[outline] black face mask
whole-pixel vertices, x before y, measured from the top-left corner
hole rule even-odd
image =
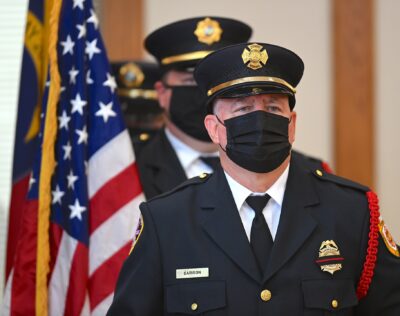
[[[250,171],[261,173],[269,172],[279,167],[288,156],[292,147],[288,139],[288,130],[289,120],[285,117],[263,111],[255,111],[253,112],[226,120],[222,124],[226,127],[227,133],[227,144],[225,150],[229,158],[238,165]]]
[[[172,95],[170,103],[170,108],[169,112],[171,121],[180,129],[187,134],[196,139],[207,142],[212,142],[204,125],[204,119],[206,115],[206,108],[205,103],[206,97],[201,92],[197,86],[169,86],[172,90]]]

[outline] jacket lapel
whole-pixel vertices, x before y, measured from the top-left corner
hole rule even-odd
[[[209,180],[211,183],[204,187],[208,189],[203,192],[202,200],[202,227],[211,238],[240,268],[257,282],[260,283],[261,279],[260,273],[248,240],[238,211],[228,184],[224,174],[222,168],[218,168],[213,176]]]
[[[165,192],[182,183],[187,179],[186,175],[174,150],[166,136],[163,129],[159,134],[157,139],[155,143],[154,157],[145,163],[147,167],[152,169],[153,178],[152,181],[156,190],[160,193]]]
[[[263,281],[265,282],[275,274],[299,249],[315,229],[317,224],[313,217],[308,212],[307,207],[319,203],[319,199],[310,178],[311,176],[310,172],[300,166],[292,159],[290,167],[288,179],[283,202],[280,220],[269,263],[265,271]]]

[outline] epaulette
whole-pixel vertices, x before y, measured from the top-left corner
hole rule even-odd
[[[371,190],[368,187],[352,181],[328,172],[324,172],[318,169],[317,169],[313,171],[313,175],[317,177],[318,179],[335,183],[339,185],[349,187],[363,192],[367,192]]]
[[[318,169],[313,172],[313,173],[318,179],[333,182],[339,185],[349,187],[361,191],[366,194],[370,215],[368,239],[368,243],[365,260],[363,264],[363,269],[357,287],[357,296],[359,300],[367,295],[373,277],[377,259],[379,240],[379,219],[380,215],[379,208],[379,201],[377,195],[367,187],[360,184],[333,174],[322,171]]]
[[[168,196],[189,186],[201,184],[207,181],[212,175],[212,174],[205,173],[201,173],[200,175],[189,179],[180,184],[171,190],[163,193],[154,197],[147,201],[149,202],[160,198]]]

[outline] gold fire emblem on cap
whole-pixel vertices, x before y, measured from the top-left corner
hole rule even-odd
[[[136,64],[131,62],[126,64],[120,68],[119,73],[119,77],[121,81],[126,87],[131,88],[135,88],[140,87],[143,82],[145,78],[145,77],[142,71]]]
[[[322,263],[320,267],[322,271],[327,272],[333,275],[336,271],[338,271],[342,269],[342,265],[341,263],[337,263],[337,260],[323,259],[329,257],[331,257],[329,258],[340,256],[340,252],[338,247],[334,241],[332,240],[327,240],[322,242],[319,251],[319,258]]]
[[[268,55],[266,49],[262,46],[258,44],[254,43],[256,44],[251,44],[249,45],[243,50],[242,57],[243,62],[250,68],[254,70],[258,69],[264,66],[266,63],[268,59]]]
[[[203,20],[199,21],[197,24],[196,30],[194,32],[195,36],[196,35],[199,42],[204,43],[210,45],[216,42],[219,42],[221,38],[221,35],[223,31],[220,26],[219,22],[215,20],[213,20],[207,17]]]

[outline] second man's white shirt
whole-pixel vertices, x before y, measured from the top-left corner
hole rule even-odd
[[[199,158],[205,155],[200,152],[195,150],[187,145],[181,141],[176,137],[165,127],[165,133],[173,148],[174,149],[188,179],[199,175],[202,173],[212,173],[213,169]],[[218,152],[217,152],[206,155],[212,157],[218,157]]]

